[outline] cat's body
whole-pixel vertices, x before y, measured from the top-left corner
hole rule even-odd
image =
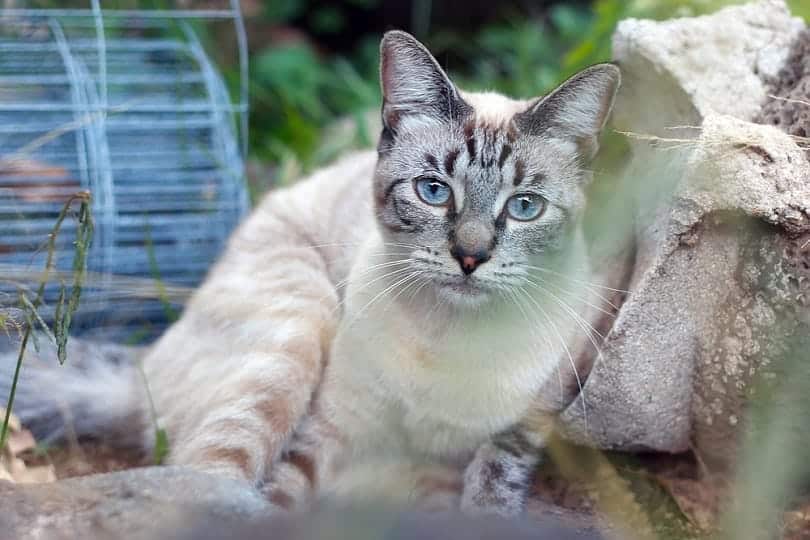
[[[533,305],[543,301],[543,295],[529,293],[522,304],[507,301],[479,310],[447,306],[419,280],[398,276],[385,277],[390,267],[380,267],[380,254],[386,251],[376,230],[372,229],[348,278],[344,316],[332,346],[328,367],[311,417],[307,418],[284,456],[294,456],[277,467],[277,478],[266,488],[271,499],[287,507],[306,504],[313,491],[335,493],[344,498],[365,499],[380,497],[399,502],[418,502],[423,497],[435,506],[437,493],[443,497],[442,507],[455,506],[465,484],[462,474],[479,449],[526,420],[529,433],[519,435],[528,442],[520,458],[526,466],[512,473],[511,501],[471,500],[481,493],[467,489],[467,510],[512,513],[521,507],[532,467],[550,426],[551,412],[538,402],[538,396],[560,367],[569,369],[576,335],[589,332],[599,312],[587,305],[599,303],[598,295],[578,297],[582,301],[565,303],[583,319],[573,318],[556,305],[544,306],[553,326],[527,316]],[[467,474],[482,479],[494,465],[507,472],[502,455],[493,455],[469,468]],[[590,277],[584,251],[577,253],[579,273],[574,279]],[[400,287],[386,294],[392,283],[405,280]]]
[[[378,152],[353,155],[288,189],[270,194],[231,238],[226,252],[187,306],[182,318],[151,348],[142,362],[160,424],[169,434],[170,460],[257,483],[281,506],[296,506],[318,492],[405,494],[407,499],[437,490],[457,497],[462,482],[465,509],[508,513],[519,511],[549,423],[543,391],[591,345],[600,296],[584,284],[601,281],[591,271],[578,217],[583,212],[587,162],[595,150],[595,140],[609,113],[620,74],[614,66],[598,66],[579,74],[544,99],[517,102],[496,94],[461,94],[422,45],[405,33],[387,33],[382,45],[383,129]],[[105,399],[117,398],[116,407],[96,407],[79,434],[103,431],[139,411],[136,438],[149,447],[154,431],[137,371],[125,366],[105,370]],[[18,412],[36,430],[49,398],[58,406],[79,411],[93,395],[83,373],[25,372]],[[50,397],[37,391],[48,383],[61,390]],[[45,434],[60,435],[49,420]]]

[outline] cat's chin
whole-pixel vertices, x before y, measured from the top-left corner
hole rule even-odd
[[[491,297],[491,292],[486,288],[472,281],[464,279],[449,281],[444,281],[436,285],[439,296],[454,305],[464,308],[476,308],[488,302]]]

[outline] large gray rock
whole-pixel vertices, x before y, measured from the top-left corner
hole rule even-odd
[[[801,19],[792,17],[783,0],[763,0],[745,5],[726,8],[707,16],[676,19],[660,22],[633,19],[621,20],[613,37],[613,52],[623,71],[623,87],[613,115],[616,127],[672,137],[672,132],[661,131],[674,126],[698,126],[707,114],[724,114],[751,121],[758,113],[767,95],[766,81],[781,69],[798,34],[805,27]]]
[[[756,381],[775,377],[789,345],[810,333],[810,164],[796,140],[774,127],[753,124],[795,49],[807,35],[780,0],[767,0],[749,5],[725,9],[711,16],[662,22],[623,21],[614,38],[614,53],[625,75],[614,118],[617,129],[628,133],[633,155],[626,171],[639,212],[635,229],[636,256],[629,296],[623,304],[584,389],[590,414],[586,424],[580,395],[561,416],[567,436],[607,448],[631,450],[644,449],[677,452],[694,446],[708,462],[723,466],[730,462]]]

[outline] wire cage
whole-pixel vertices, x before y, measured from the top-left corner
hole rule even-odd
[[[87,260],[88,274],[74,328],[81,332],[101,333],[123,339],[137,330],[154,336],[171,316],[176,299],[200,281],[249,205],[243,165],[247,142],[247,75],[246,38],[237,0],[221,10],[102,10],[98,0],[92,0],[88,9],[0,9],[0,308],[14,302],[20,286],[33,286],[31,277],[44,269],[47,254],[43,248],[66,200],[77,191],[90,191],[96,232]],[[212,20],[233,24],[239,61],[240,87],[232,98],[218,70],[209,58],[195,29]],[[73,260],[76,221],[65,219],[55,245],[55,271],[69,271]],[[56,280],[47,287],[43,312],[47,316],[59,289]]]

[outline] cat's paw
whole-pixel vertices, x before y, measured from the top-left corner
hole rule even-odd
[[[312,496],[310,482],[306,475],[297,467],[287,462],[279,462],[273,469],[269,481],[259,489],[275,512],[283,513],[294,512],[299,512],[307,509],[310,505]]]
[[[465,471],[463,488],[460,505],[463,512],[469,515],[496,515],[506,517],[518,516],[523,513],[530,488],[535,461],[518,457],[490,443],[486,443],[479,449],[474,458]]]

